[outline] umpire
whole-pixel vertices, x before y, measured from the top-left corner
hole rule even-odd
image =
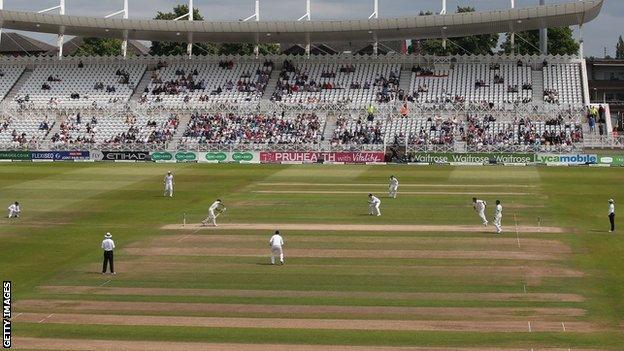
[[[113,251],[115,247],[114,241],[111,239],[112,235],[108,232],[105,234],[105,238],[102,242],[101,246],[104,251],[103,258],[103,263],[102,274],[105,274],[107,270],[107,264],[110,263],[110,270],[111,274],[115,275],[116,274],[114,270],[114,264]]]
[[[609,232],[614,232],[615,230],[615,210],[614,201],[613,199],[609,199],[609,212],[610,230]]]

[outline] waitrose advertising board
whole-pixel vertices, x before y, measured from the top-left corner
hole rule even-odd
[[[409,156],[411,162],[421,163],[440,164],[460,163],[467,164],[484,164],[495,163],[518,164],[529,164],[535,162],[535,155],[531,153],[430,153],[424,152],[411,154]]]

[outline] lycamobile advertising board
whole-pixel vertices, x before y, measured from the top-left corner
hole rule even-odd
[[[31,155],[29,151],[0,151],[0,159],[3,160],[29,160],[31,159]]]
[[[577,165],[594,164],[598,163],[598,156],[594,154],[545,154],[541,153],[536,155],[536,162],[542,164],[554,164]]]
[[[444,164],[455,163],[461,163],[484,164],[493,163],[520,164],[535,163],[535,155],[530,153],[429,153],[423,152],[425,153],[418,153],[410,154],[410,161],[420,163]]]

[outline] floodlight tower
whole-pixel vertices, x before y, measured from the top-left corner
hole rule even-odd
[[[58,55],[59,59],[62,59],[63,54],[64,34],[64,30],[66,29],[62,25],[59,31],[57,42],[58,48]],[[65,0],[59,0],[59,5],[48,8],[37,12],[38,14],[44,13],[58,9],[60,15],[65,15]]]
[[[540,28],[539,34],[540,46],[540,51],[542,55],[547,55],[548,53],[548,33],[547,28]],[[539,0],[539,4],[540,6],[544,6],[545,4],[545,0]]]
[[[252,15],[242,20],[245,21],[243,22],[253,19],[257,22],[261,21],[260,20],[260,2],[259,0],[255,0],[255,8],[254,6],[255,11]],[[259,39],[258,32],[256,35],[256,44],[254,48],[254,54],[257,58],[259,54],[259,44],[258,46]]]
[[[120,14],[123,15],[123,19],[128,19],[128,0],[123,0],[123,9],[119,11],[106,15],[104,18],[109,18],[120,15]],[[128,31],[126,30],[125,29],[123,34],[124,38],[122,42],[122,48],[121,46],[122,56],[126,59],[127,55]]]
[[[306,13],[297,20],[300,21],[305,20],[310,22],[311,18],[311,0],[306,0]],[[307,32],[306,37],[306,42],[305,51],[306,57],[310,57],[310,51],[311,45],[309,35]]]
[[[373,0],[373,12],[369,17],[369,19],[378,19],[379,17],[379,7],[378,0]],[[373,34],[374,37],[373,48],[373,54],[376,55],[378,54],[378,43],[376,33]]]
[[[187,17],[189,21],[193,21],[193,15],[194,11],[193,4],[193,0],[189,0],[189,6],[188,4],[189,12],[186,14],[184,14],[174,19],[174,21],[177,21]],[[187,54],[189,59],[191,59],[193,54],[193,37],[192,32],[188,32],[187,49]]]

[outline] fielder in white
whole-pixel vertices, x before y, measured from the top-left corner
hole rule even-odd
[[[164,195],[165,196],[173,197],[174,185],[174,176],[173,176],[171,171],[169,171],[165,176],[163,181],[165,186]]]
[[[8,209],[8,218],[19,218],[20,216],[21,210],[18,202],[15,202],[9,206]]]
[[[502,206],[500,200],[496,200],[496,205],[494,219],[494,225],[496,229],[496,234],[501,234],[502,230],[501,224],[502,218],[503,207]]]
[[[368,195],[369,201],[368,199],[369,209],[369,215],[381,216],[380,207],[381,201],[376,197],[371,194]]]
[[[275,231],[275,234],[270,238],[269,242],[269,246],[271,250],[271,257],[270,255],[271,264],[274,265],[275,263],[275,256],[279,256],[281,266],[284,264],[284,258],[283,249],[284,241],[279,231]]]
[[[220,199],[218,199],[210,206],[209,210],[209,214],[207,218],[202,221],[202,223],[205,227],[211,221],[213,226],[217,227],[216,219],[218,216],[226,211],[226,207],[225,207]]]
[[[396,198],[397,196],[397,194],[399,183],[398,179],[393,175],[392,175],[389,180],[389,197],[392,198]]]
[[[473,207],[474,209],[478,214],[481,219],[484,226],[488,226],[488,221],[485,215],[485,211],[487,204],[485,201],[477,199],[478,198],[473,197],[472,202],[473,200]]]

